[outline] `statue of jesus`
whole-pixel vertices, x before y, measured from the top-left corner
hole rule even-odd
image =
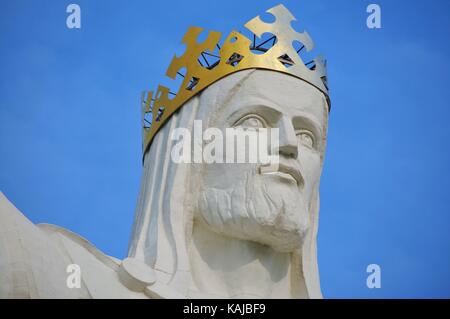
[[[133,229],[127,259],[121,260],[105,255],[83,238],[62,228],[46,224],[34,225],[1,194],[0,199],[0,298],[321,298],[316,245],[319,208],[319,187],[324,157],[330,104],[323,61],[318,59],[308,68],[292,47],[292,39],[302,41],[305,46],[312,46],[306,33],[296,33],[290,26],[293,17],[283,5],[267,10],[277,18],[272,26],[263,22],[257,17],[245,25],[258,37],[265,28],[277,38],[273,45],[260,54],[249,55],[257,46],[236,32],[220,46],[217,65],[195,64],[176,57],[169,68],[168,75],[174,63],[187,68],[184,81],[174,99],[169,99],[163,86],[156,94],[149,96],[144,112],[152,115],[150,126],[144,127],[143,173]],[[230,127],[244,132],[265,128],[278,130],[278,142],[267,147],[279,158],[275,168],[258,163],[198,162],[177,162],[173,161],[174,133],[180,127],[192,132],[195,121],[201,121],[204,129],[212,128],[221,133]],[[185,35],[186,55],[194,54],[193,42]],[[204,43],[215,42],[211,35]],[[209,144],[204,140],[192,143]],[[197,56],[190,56],[196,62]]]

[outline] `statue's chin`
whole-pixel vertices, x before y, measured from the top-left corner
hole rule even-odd
[[[265,201],[260,198],[254,201],[241,201],[240,193],[231,193],[221,190],[210,188],[201,194],[199,202],[197,218],[208,228],[212,231],[228,237],[254,242],[271,247],[276,251],[285,253],[294,251],[298,249],[302,246],[304,238],[309,226],[308,212],[302,200],[297,195],[297,200],[290,199],[286,202],[286,198],[278,197],[278,201]],[[294,203],[297,205],[291,205],[285,203]]]
[[[284,225],[266,223],[257,223],[251,220],[238,220],[237,222],[242,224],[247,231],[242,232],[234,227],[234,224],[226,225],[223,229],[223,234],[243,240],[247,240],[271,247],[276,251],[285,253],[292,252],[298,249],[302,246],[306,231],[306,228],[296,227],[288,227]]]

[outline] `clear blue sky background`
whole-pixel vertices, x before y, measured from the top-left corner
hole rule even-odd
[[[358,297],[450,297],[450,180],[449,165],[450,109],[449,100],[450,62],[450,1],[376,1],[382,8],[382,30],[369,30],[366,26],[368,1],[356,0],[337,1],[298,0],[282,2],[298,17],[298,31],[306,29],[316,43],[316,52],[323,52],[328,60],[332,103],[327,154],[321,188],[320,228],[318,241],[319,265],[324,296],[337,298]],[[121,258],[125,258],[137,198],[141,169],[140,92],[144,89],[154,89],[161,80],[174,53],[182,52],[181,39],[188,26],[195,25],[226,32],[234,28],[239,30],[246,21],[278,3],[278,1],[76,1],[82,9],[82,27],[79,31],[66,29],[66,7],[70,1],[0,1],[0,188],[19,209],[35,223],[46,222],[60,225],[84,236],[106,253]],[[376,263],[382,267],[382,288],[370,290],[366,286],[366,265]]]

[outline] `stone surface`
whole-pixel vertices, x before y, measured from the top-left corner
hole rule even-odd
[[[149,298],[154,299],[184,299],[187,297],[186,296],[179,293],[168,286],[164,284],[158,282],[153,285],[145,287],[145,293]]]

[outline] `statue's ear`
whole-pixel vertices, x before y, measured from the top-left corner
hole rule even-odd
[[[307,233],[302,249],[302,269],[308,297],[314,299],[319,299],[323,298],[321,291],[318,265],[317,260],[317,242],[318,224],[320,200],[319,199],[319,191],[318,186],[314,188],[314,191],[310,207],[310,228]]]

